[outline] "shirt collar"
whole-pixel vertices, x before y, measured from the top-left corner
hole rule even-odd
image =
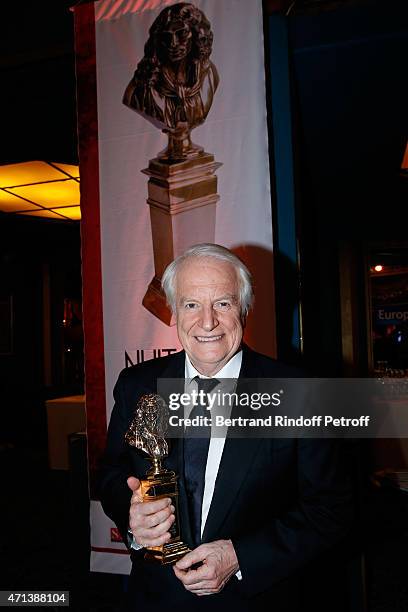
[[[221,378],[228,378],[233,379],[239,377],[242,361],[242,350],[240,350],[217,372],[214,373],[212,377]],[[210,378],[198,372],[191,362],[186,352],[185,367],[185,378],[190,380],[197,376],[201,378]]]

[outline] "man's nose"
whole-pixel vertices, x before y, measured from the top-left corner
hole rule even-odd
[[[172,36],[171,41],[171,47],[176,47],[178,43],[178,38],[176,33],[175,32]]]
[[[202,314],[201,326],[204,330],[209,331],[215,328],[218,324],[218,320],[215,312],[211,306],[207,307],[203,307]]]

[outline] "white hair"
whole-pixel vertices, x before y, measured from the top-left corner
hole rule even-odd
[[[161,284],[168,303],[173,313],[176,313],[176,278],[179,268],[187,259],[194,258],[212,258],[227,262],[233,265],[236,271],[239,285],[239,299],[241,315],[245,317],[248,313],[253,301],[252,277],[248,269],[245,265],[236,255],[226,248],[217,244],[207,243],[194,245],[189,248],[181,255],[168,265],[163,274]]]

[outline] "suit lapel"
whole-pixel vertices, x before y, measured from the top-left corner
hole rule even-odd
[[[167,363],[161,372],[159,378],[184,378],[185,366],[185,351],[181,351],[176,353],[169,358]]]
[[[234,503],[240,488],[262,443],[262,439],[254,438],[245,438],[233,437],[231,430],[229,429],[227,435],[216,480],[212,501],[203,534],[203,542],[210,541],[216,538],[220,528]],[[257,378],[257,372],[253,355],[251,350],[244,346],[242,363],[237,388],[237,394],[245,389],[243,379],[252,378]],[[231,416],[238,416],[238,409],[234,405]],[[240,415],[244,416],[241,408]]]
[[[166,465],[175,472],[178,477],[178,486],[179,494],[178,503],[179,519],[181,534],[181,538],[184,543],[193,548],[192,542],[193,542],[188,505],[184,479],[184,449],[183,438],[172,438],[168,440],[171,448],[170,454]],[[162,371],[161,378],[176,379],[171,386],[171,393],[183,393],[185,381],[185,351],[175,354],[176,359],[169,362],[168,366]],[[168,402],[169,397],[164,397],[165,401]]]

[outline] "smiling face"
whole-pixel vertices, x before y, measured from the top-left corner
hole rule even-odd
[[[239,299],[239,289],[237,273],[233,265],[227,262],[210,257],[200,258],[191,257],[181,265],[176,276],[176,306],[177,330],[180,341],[195,368],[202,374],[209,376],[215,374],[227,363],[239,349],[242,339],[244,323],[241,313]]]

